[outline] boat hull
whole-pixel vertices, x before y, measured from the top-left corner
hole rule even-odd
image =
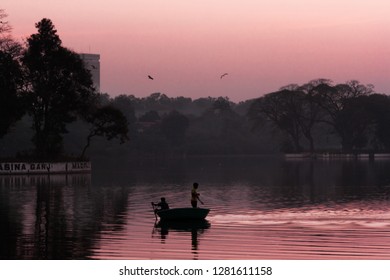
[[[157,212],[157,215],[161,218],[159,219],[170,220],[198,220],[205,219],[208,214],[210,210],[205,208],[172,208],[174,209],[162,210]]]
[[[210,223],[206,219],[178,220],[170,220],[162,219],[154,226],[157,228],[168,230],[170,229],[178,231],[185,231],[200,230],[204,230],[210,228]]]

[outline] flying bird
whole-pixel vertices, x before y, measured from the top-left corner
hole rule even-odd
[[[225,76],[229,74],[227,73],[225,73],[221,75],[220,78],[221,79]]]
[[[148,75],[148,77],[150,80],[154,80],[154,78],[152,76]]]

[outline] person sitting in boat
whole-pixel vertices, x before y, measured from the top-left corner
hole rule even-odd
[[[160,207],[157,209],[155,209],[155,213],[156,212],[163,210],[168,210],[169,208],[169,206],[167,202],[166,201],[165,197],[161,197],[161,201],[157,203],[152,202],[152,205],[155,206]]]

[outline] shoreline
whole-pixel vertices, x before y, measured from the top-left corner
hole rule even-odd
[[[285,154],[284,156],[286,160],[314,159],[325,160],[383,160],[390,159],[390,153],[312,153],[314,154],[308,153],[293,153],[289,154]]]
[[[91,172],[91,161],[64,161],[54,162],[46,161],[48,162],[40,161],[17,161],[13,162],[9,161],[7,162],[0,162],[0,175],[26,174],[56,174],[79,173],[87,173]]]

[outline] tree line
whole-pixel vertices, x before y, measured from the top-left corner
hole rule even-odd
[[[88,140],[95,135],[105,136],[108,138],[119,137],[123,142],[127,135],[127,120],[120,111],[108,105],[104,105],[99,102],[99,96],[94,88],[90,72],[86,68],[83,61],[78,54],[64,47],[51,20],[45,18],[36,24],[37,32],[27,38],[25,46],[12,39],[10,26],[6,20],[5,10],[0,10],[0,105],[0,138],[4,137],[16,122],[27,114],[30,118],[33,134],[31,139],[34,146],[31,156],[40,159],[54,159],[63,155],[63,136],[67,131],[67,125],[81,118],[91,126]]]
[[[303,85],[289,85],[276,92],[270,93],[256,100],[252,105],[249,111],[250,117],[257,122],[262,122],[264,118],[269,121],[280,130],[284,132],[290,141],[289,151],[297,152],[308,151],[312,153],[317,152],[314,134],[323,138],[334,136],[338,139],[340,150],[345,153],[349,153],[363,150],[376,151],[387,151],[390,147],[390,99],[388,95],[375,93],[373,85],[364,85],[355,80],[340,84],[333,85],[332,81],[324,79],[317,79]],[[302,146],[302,140],[309,144],[306,149]]]
[[[364,85],[354,80],[338,84],[326,79],[314,80],[302,85],[292,84],[258,98],[235,103],[227,97],[209,97],[193,99],[188,97],[170,97],[161,93],[153,93],[149,96],[141,98],[124,94],[114,97],[96,91],[93,87],[91,75],[78,54],[64,47],[50,19],[43,19],[36,24],[37,32],[28,37],[25,46],[12,39],[4,11],[0,11],[0,157],[15,156],[51,159],[67,156],[82,158],[94,156],[123,156],[140,157],[196,155],[255,154],[287,152],[354,152],[363,150],[386,151],[390,149],[390,101],[388,95],[375,93],[373,85]]]

